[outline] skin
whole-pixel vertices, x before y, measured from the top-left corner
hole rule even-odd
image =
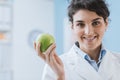
[[[43,54],[40,50],[40,43],[37,45],[34,41],[34,47],[36,51],[38,54],[38,56],[42,58],[51,68],[56,74],[57,76],[57,80],[65,80],[64,68],[63,64],[61,60],[58,56],[55,50],[56,46],[56,45],[54,42]]]
[[[107,28],[108,24],[108,20],[107,18],[105,22],[103,18],[104,17],[99,16],[94,12],[87,10],[80,10],[74,14],[73,17],[73,22],[71,26],[72,29],[76,38],[80,45],[80,49],[86,53],[94,60],[96,60],[97,63],[98,59],[100,51],[102,40],[104,34]]]
[[[102,40],[104,34],[107,28],[108,23],[108,19],[107,18],[105,22],[103,18],[104,17],[99,16],[94,12],[86,10],[80,10],[74,14],[73,17],[73,22],[71,23],[71,27],[74,33],[74,36],[76,36],[76,40],[78,41],[80,45],[80,49],[86,53],[93,59],[97,61],[98,61],[98,59],[100,51]],[[56,45],[55,43],[50,46],[44,54],[41,52],[40,51],[40,42],[37,46],[35,42],[34,43],[34,47],[36,51],[38,54],[38,56],[42,58],[52,69],[56,74],[58,78],[56,79],[59,80],[65,80],[64,66],[61,60],[58,56],[55,50],[56,49]]]

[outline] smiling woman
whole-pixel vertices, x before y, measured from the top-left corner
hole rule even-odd
[[[73,25],[71,26],[74,32],[76,37],[77,37],[77,41],[79,42],[81,50],[87,53],[92,59],[96,59],[96,62],[99,55],[100,48],[102,39],[106,29],[107,29],[108,20],[107,18],[105,22],[103,18],[104,17],[99,16],[94,12],[87,10],[80,10],[74,14],[73,17]]]
[[[110,13],[106,3],[105,0],[71,0],[70,4],[68,7],[68,14],[69,20],[71,23],[71,28],[76,41],[73,46],[68,52],[64,54],[59,57],[58,56],[55,50],[57,45],[53,44],[49,47],[45,53],[45,55],[40,56],[47,64],[45,67],[43,75],[43,80],[116,80],[120,79],[120,68],[119,70],[120,64],[120,54],[114,53],[110,51],[105,48],[103,43],[102,42],[103,37],[105,33],[109,23],[108,22],[108,18]],[[39,55],[41,54],[39,48],[40,48],[40,44],[39,46],[35,46],[35,48],[36,50]],[[36,44],[37,43],[33,44],[36,45]]]

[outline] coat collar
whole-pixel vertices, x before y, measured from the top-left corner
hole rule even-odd
[[[75,51],[73,47],[72,48],[68,54],[70,59],[69,58],[68,65],[72,66],[71,69],[74,70],[72,71],[76,73],[76,75],[80,76],[87,80],[97,80],[95,79],[100,80],[105,80],[105,79],[107,80],[113,76],[114,75],[112,71],[116,71],[114,70],[116,65],[118,65],[120,66],[120,64],[118,64],[115,62],[117,59],[116,60],[116,56],[115,58],[112,53],[110,53],[107,49],[106,55],[105,55],[101,64],[99,68],[98,72],[84,59]],[[117,64],[113,64],[115,63]]]
[[[70,59],[68,65],[73,66],[70,68],[74,71],[72,72],[75,72],[76,75],[81,77],[85,79],[83,80],[97,80],[95,79],[99,80],[103,80],[100,76],[100,74],[99,76],[97,71],[96,73],[96,71],[84,58],[80,56],[81,55],[76,52],[75,51],[73,47],[68,54],[68,55]]]
[[[118,58],[116,56],[115,58],[115,53],[112,53],[107,50],[107,52],[103,59],[103,61],[102,61],[100,66],[98,72],[103,78],[107,80],[111,80],[110,78],[112,78],[112,80],[117,80],[118,79],[114,79],[117,78],[120,76],[120,71],[119,67],[120,69],[120,63]],[[117,76],[115,75],[119,75],[119,76],[115,77],[114,76],[114,75]],[[104,74],[103,75],[103,73],[104,73]]]

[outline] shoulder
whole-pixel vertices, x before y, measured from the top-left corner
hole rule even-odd
[[[66,59],[64,60],[69,59],[76,57],[76,53],[74,47],[74,45],[68,52],[64,53],[58,57],[62,58],[60,59]]]
[[[112,55],[120,61],[120,53],[118,52],[110,52]]]
[[[120,53],[113,53],[113,55],[119,59],[120,59]]]
[[[69,55],[70,57],[69,52],[65,53],[64,53],[59,56],[63,63],[64,63],[69,60]]]
[[[69,61],[74,59],[75,55],[76,54],[72,51],[68,51],[70,52],[64,53],[63,54],[59,56],[62,61],[64,62]]]
[[[62,60],[63,59],[69,56],[69,52],[65,53],[64,53],[59,56]]]

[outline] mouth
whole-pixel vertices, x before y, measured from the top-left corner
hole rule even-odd
[[[94,36],[92,37],[84,37],[82,38],[88,42],[91,42],[95,40],[97,37],[98,36]]]

